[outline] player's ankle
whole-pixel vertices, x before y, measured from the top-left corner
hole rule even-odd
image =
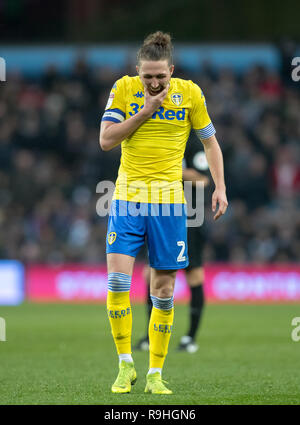
[[[153,374],[159,372],[161,376],[162,370],[161,368],[150,368],[147,375]]]
[[[119,364],[123,361],[125,361],[127,363],[133,363],[133,359],[131,355],[132,354],[119,354]]]

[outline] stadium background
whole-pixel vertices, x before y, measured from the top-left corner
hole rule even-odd
[[[49,305],[35,306],[28,301],[93,302],[103,304],[106,290],[105,251],[106,219],[96,215],[97,192],[95,187],[100,180],[115,180],[119,163],[119,148],[103,153],[99,146],[99,123],[112,85],[121,75],[134,73],[136,49],[145,35],[157,29],[170,32],[174,37],[176,76],[191,79],[201,86],[206,96],[209,110],[223,151],[229,207],[225,216],[214,224],[209,204],[205,213],[208,230],[208,241],[205,247],[204,256],[209,284],[206,289],[209,301],[278,303],[294,301],[296,308],[270,311],[266,316],[259,316],[258,308],[249,313],[250,331],[261,324],[250,323],[253,312],[264,321],[280,316],[287,326],[280,331],[289,337],[291,321],[300,301],[300,237],[299,190],[300,186],[299,141],[300,83],[292,80],[292,58],[300,56],[298,16],[299,4],[287,0],[283,9],[281,2],[239,2],[233,1],[185,2],[183,14],[181,1],[152,2],[148,4],[136,2],[80,0],[41,2],[34,0],[0,1],[0,56],[6,60],[6,82],[0,82],[0,316],[17,329],[22,311],[1,306],[18,304],[28,318],[35,314],[53,317]],[[136,267],[132,301],[142,301],[144,294],[140,265]],[[188,293],[183,274],[179,272],[177,300],[187,300]],[[235,306],[239,318],[249,310]],[[219,318],[222,310],[211,310]],[[70,311],[61,314],[64,321]]]

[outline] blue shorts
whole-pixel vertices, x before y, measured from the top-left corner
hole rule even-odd
[[[156,204],[140,203],[117,200],[113,200],[111,205],[106,242],[106,253],[119,253],[135,257],[143,245],[147,241],[149,261],[151,267],[155,269],[160,269],[171,270],[187,268],[188,264],[186,216],[186,204]]]

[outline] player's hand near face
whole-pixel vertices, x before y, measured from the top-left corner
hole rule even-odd
[[[215,212],[217,208],[217,204],[218,205],[218,209],[215,215],[214,216],[214,220],[216,220],[225,213],[228,205],[225,189],[220,189],[216,188],[212,196],[212,211]]]
[[[147,88],[148,87],[145,87],[144,92],[145,92],[144,105],[143,112],[149,114],[150,118],[156,110],[159,109],[166,97],[169,89],[169,83],[166,88],[158,94],[154,96],[150,94],[150,93]]]

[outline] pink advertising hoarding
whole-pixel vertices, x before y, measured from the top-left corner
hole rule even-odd
[[[237,266],[225,264],[211,264],[205,266],[205,293],[208,300],[220,302],[300,302],[300,266],[288,264],[256,266],[255,265],[241,266]]]
[[[99,266],[69,265],[55,267],[40,265],[42,266],[28,266],[26,276],[26,293],[27,299],[37,302],[92,302],[105,301],[107,292],[107,273],[105,265]],[[139,302],[144,302],[146,295],[146,288],[143,277],[143,264],[136,264],[132,280],[131,289],[131,300]],[[175,298],[179,300],[186,300],[189,296],[189,288],[187,287],[183,271],[179,271],[177,276],[176,283]]]
[[[290,302],[300,302],[300,266],[286,265],[254,266],[237,266],[225,264],[207,264],[205,268],[205,295],[208,302]],[[40,265],[42,266],[28,266],[26,274],[26,299],[37,302],[105,302],[107,289],[107,277],[106,266],[63,265],[58,267]],[[136,264],[132,280],[131,291],[131,299],[135,302],[144,302],[146,294],[146,289],[143,277],[143,264]],[[174,294],[175,302],[186,302],[189,298],[189,289],[186,283],[184,270],[180,270],[177,274]]]

